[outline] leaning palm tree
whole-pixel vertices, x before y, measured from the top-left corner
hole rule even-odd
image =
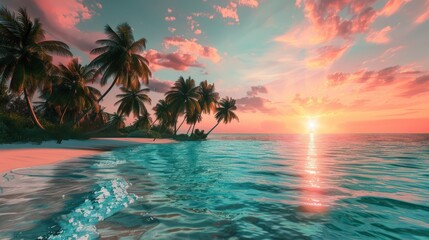
[[[236,100],[228,97],[225,98],[221,99],[217,108],[216,109],[215,117],[217,121],[216,125],[211,129],[210,130],[206,135],[207,137],[222,121],[225,125],[226,124],[230,123],[231,121],[235,119],[235,120],[240,121],[239,120],[238,116],[233,112],[237,109],[236,105]]]
[[[139,54],[146,48],[146,39],[142,38],[136,41],[134,40],[133,31],[127,22],[117,26],[116,31],[115,31],[108,25],[105,26],[105,32],[108,38],[95,41],[101,46],[92,50],[90,54],[95,54],[99,55],[89,64],[92,66],[96,66],[103,74],[100,80],[101,85],[103,86],[107,83],[109,78],[113,77],[113,81],[110,86],[98,101],[100,101],[108,94],[115,84],[124,86],[122,87],[140,89],[140,81],[146,85],[148,84],[151,73],[148,60]]]
[[[59,64],[59,73],[57,77],[59,83],[54,86],[52,93],[48,101],[57,106],[60,111],[60,117],[59,122],[63,125],[65,114],[69,112],[75,117],[80,114],[85,110],[94,107],[99,111],[97,99],[101,96],[100,91],[93,87],[88,85],[89,83],[94,82],[98,72],[93,68],[89,66],[83,66],[79,63],[77,58],[73,58],[67,65]]]
[[[195,86],[195,81],[189,77],[186,81],[183,77],[180,77],[174,84],[171,90],[166,93],[166,102],[170,105],[172,112],[174,120],[174,134],[176,135],[178,130],[183,123],[186,117],[185,117],[182,123],[177,129],[177,121],[179,116],[185,114],[193,114],[194,111],[200,112],[201,108],[198,102],[200,98],[199,86]]]
[[[35,113],[31,102],[31,98],[38,89],[46,87],[47,83],[47,73],[48,69],[51,65],[52,57],[50,54],[54,54],[64,56],[72,56],[68,46],[64,43],[59,41],[45,41],[45,34],[41,24],[37,18],[32,21],[29,17],[25,9],[19,9],[16,15],[4,7],[0,9],[0,82],[4,83],[9,80],[9,91],[19,94],[23,93],[33,121],[40,129],[45,129],[39,121]]]
[[[120,104],[118,108],[118,114],[122,115],[123,114],[127,116],[129,116],[132,112],[135,118],[136,117],[141,116],[147,112],[147,110],[144,104],[147,103],[151,104],[151,100],[150,97],[144,92],[148,92],[150,90],[147,88],[141,89],[139,90],[129,89],[122,87],[121,88],[122,94],[118,94],[117,97],[121,99],[115,103],[115,105]]]

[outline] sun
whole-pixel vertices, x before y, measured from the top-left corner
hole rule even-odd
[[[317,120],[315,119],[308,119],[307,124],[307,130],[310,132],[315,132],[317,128]]]

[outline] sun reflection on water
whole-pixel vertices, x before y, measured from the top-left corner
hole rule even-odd
[[[318,160],[317,151],[315,140],[315,134],[311,133],[309,136],[309,142],[307,150],[306,160],[304,165],[303,178],[302,197],[301,201],[304,211],[309,212],[324,212],[326,209],[326,205],[324,200],[322,184],[320,173],[321,170],[318,164]]]

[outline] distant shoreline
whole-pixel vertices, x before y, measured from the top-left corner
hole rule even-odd
[[[95,138],[87,140],[64,140],[61,144],[57,144],[55,140],[42,142],[41,144],[25,143],[0,144],[0,173],[8,172],[15,169],[46,165],[56,163],[70,159],[97,154],[117,148],[132,146],[143,144],[163,144],[176,142],[175,140],[169,139],[157,139],[154,142],[152,138]]]

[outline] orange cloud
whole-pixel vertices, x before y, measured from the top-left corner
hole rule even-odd
[[[301,97],[300,94],[296,94],[292,101],[293,107],[295,109],[295,113],[302,116],[312,116],[316,117],[334,113],[334,112],[345,109],[348,107],[338,99],[331,99],[327,97]]]
[[[392,15],[399,10],[401,6],[406,4],[407,3],[411,1],[409,0],[389,0],[385,5],[381,11],[381,14],[385,16],[390,16]]]
[[[426,9],[416,18],[415,22],[416,24],[420,24],[428,20],[429,18],[429,0],[427,0],[423,8],[424,9]]]
[[[307,62],[307,66],[311,68],[321,68],[326,66],[330,64],[343,55],[347,50],[350,46],[351,45],[346,45],[339,47],[331,46],[327,46],[319,48],[311,54],[315,56],[308,59]]]
[[[384,44],[390,42],[390,39],[388,35],[392,29],[390,26],[389,26],[384,27],[384,28],[377,32],[378,31],[373,31],[366,37],[366,41],[379,44]]]
[[[418,77],[413,81],[408,82],[405,86],[405,90],[400,94],[400,96],[405,97],[410,97],[424,93],[429,92],[429,75],[424,75],[419,77]]]
[[[253,8],[257,8],[259,4],[258,0],[239,0],[238,4],[241,6],[244,6]]]

